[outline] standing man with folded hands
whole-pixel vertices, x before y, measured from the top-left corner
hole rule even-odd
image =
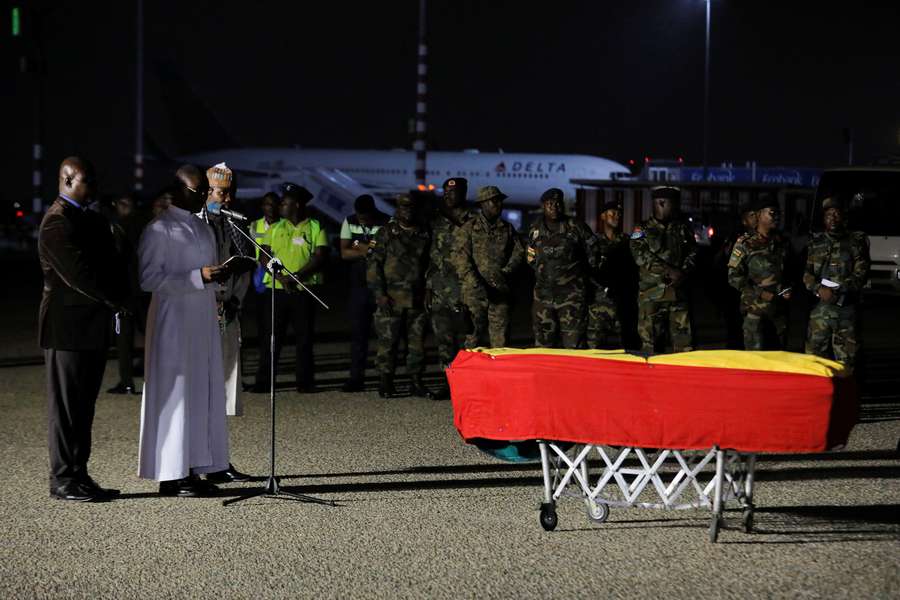
[[[59,173],[59,194],[45,215],[39,228],[38,249],[44,283],[39,315],[39,340],[44,352],[47,374],[48,403],[49,481],[51,497],[63,500],[87,502],[108,500],[118,495],[118,490],[100,488],[88,474],[94,411],[106,364],[111,321],[126,293],[125,267],[118,259],[110,227],[103,216],[87,208],[95,191],[95,174],[91,162],[79,157],[69,157],[62,162]]]

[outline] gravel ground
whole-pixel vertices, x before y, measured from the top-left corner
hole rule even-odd
[[[623,597],[897,597],[900,592],[900,461],[894,451],[900,432],[896,396],[871,401],[846,450],[816,457],[775,456],[759,462],[757,532],[749,536],[738,529],[740,512],[729,512],[730,525],[714,546],[707,541],[708,513],[698,510],[671,512],[615,508],[604,525],[589,523],[580,500],[562,499],[557,530],[548,534],[539,527],[540,478],[538,466],[501,463],[464,444],[453,427],[450,403],[404,398],[384,400],[371,392],[351,395],[330,391],[302,397],[290,390],[278,394],[278,471],[287,489],[337,502],[337,508],[261,497],[223,508],[220,499],[167,499],[156,497],[156,484],[136,478],[140,397],[100,396],[95,424],[92,475],[104,485],[123,489],[123,499],[101,504],[65,503],[47,497],[43,367],[23,366],[0,369],[0,463],[7,488],[0,498],[0,597],[202,597],[235,598],[258,597]],[[230,419],[233,460],[239,468],[257,474],[268,473],[268,397],[248,395],[246,416]],[[114,383],[115,365],[109,362],[104,389]],[[229,485],[222,492],[233,496],[238,485]],[[331,355],[327,347],[319,354],[326,363]],[[319,382],[340,382],[325,375]]]

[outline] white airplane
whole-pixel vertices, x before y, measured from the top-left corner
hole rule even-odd
[[[363,193],[370,193],[378,199],[382,210],[392,213],[392,207],[383,200],[416,187],[414,170],[415,152],[405,150],[291,149],[287,148],[236,148],[191,154],[180,159],[199,165],[209,165],[224,162],[238,173],[238,196],[257,196],[276,189],[283,181],[291,181],[308,187],[316,196],[312,204],[338,221],[351,212],[354,198]],[[469,201],[475,200],[478,188],[489,185],[498,186],[509,198],[506,203],[511,212],[537,206],[542,193],[553,186],[562,189],[567,199],[574,199],[576,186],[571,183],[571,179],[606,179],[630,175],[626,167],[608,159],[585,155],[490,153],[469,150],[460,152],[428,152],[427,157],[427,189],[438,189],[448,177],[465,177],[469,184]]]

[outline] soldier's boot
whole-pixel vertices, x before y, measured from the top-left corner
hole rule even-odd
[[[446,400],[450,398],[450,391],[449,384],[445,374],[442,378],[442,383],[434,393],[433,400]]]
[[[378,390],[378,395],[383,398],[388,398],[397,394],[393,381],[393,375],[381,375]]]
[[[411,385],[409,391],[410,395],[430,399],[435,399],[435,395],[426,387],[422,381],[421,375],[417,374],[411,376]]]

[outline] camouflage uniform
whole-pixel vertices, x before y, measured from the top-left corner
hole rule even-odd
[[[595,349],[610,345],[610,338],[618,338],[620,347],[624,344],[622,340],[622,328],[617,309],[621,294],[621,287],[625,283],[620,278],[625,276],[626,264],[631,261],[628,236],[620,232],[611,240],[601,233],[597,235],[597,268],[592,271],[589,283],[591,300],[588,306],[587,323],[587,344],[589,348]]]
[[[779,233],[773,231],[771,236],[764,237],[758,233],[739,238],[734,245],[728,264],[728,283],[741,293],[740,310],[744,316],[743,325],[744,347],[748,350],[785,349],[788,323],[785,300],[776,294],[787,288],[790,246],[788,240]],[[760,298],[763,290],[777,295],[768,302]],[[774,329],[775,339],[768,341],[765,330],[770,327]]]
[[[458,230],[456,265],[462,287],[462,298],[471,315],[473,328],[465,342],[465,348],[479,347],[487,338],[491,347],[504,347],[509,345],[510,308],[510,276],[524,261],[524,250],[521,241],[512,225],[500,218],[490,224],[483,215],[479,214]]]
[[[446,367],[455,357],[469,328],[464,319],[464,308],[461,283],[453,261],[458,252],[458,230],[473,217],[465,208],[457,208],[452,219],[438,212],[431,221],[432,243],[430,249],[430,262],[426,276],[426,286],[431,295],[430,314],[440,363]]]
[[[544,218],[539,218],[529,231],[527,253],[528,261],[535,273],[534,301],[532,311],[535,345],[541,347],[582,348],[584,344],[586,301],[586,280],[590,269],[597,265],[596,237],[586,224],[571,217],[561,217],[557,232],[548,228]]]
[[[831,303],[820,302],[811,310],[805,353],[831,358],[831,350],[835,359],[853,370],[859,347],[857,336],[858,330],[858,316],[857,309],[862,289],[866,283],[870,264],[868,238],[864,233],[840,231],[815,234],[809,246],[803,281],[807,289],[816,293],[823,278],[840,284]]]
[[[378,338],[376,350],[376,367],[381,375],[393,376],[399,339],[404,327],[407,337],[407,372],[412,375],[421,374],[424,370],[424,340],[427,317],[424,308],[425,276],[431,235],[422,228],[405,229],[392,219],[386,226],[380,228],[374,239],[376,245],[369,250],[367,261],[367,282],[376,299],[387,295],[394,301],[391,306],[377,306],[374,317],[374,326]]]
[[[676,219],[663,223],[652,217],[632,232],[630,241],[633,257],[639,268],[638,329],[644,352],[653,353],[661,348],[667,328],[674,352],[692,351],[692,336],[689,305],[684,285],[672,285],[666,274],[666,268],[680,269],[687,276],[696,266],[696,243],[689,225],[682,220]]]

